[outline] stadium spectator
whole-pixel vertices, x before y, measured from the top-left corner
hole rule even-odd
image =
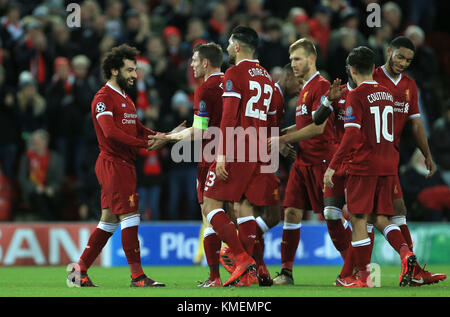
[[[154,80],[154,97],[160,100],[161,108],[160,116],[162,120],[161,124],[166,127],[170,126],[174,126],[173,115],[170,105],[172,97],[177,90],[181,88],[185,88],[187,84],[187,77],[182,69],[176,67],[169,58],[166,46],[162,37],[157,35],[152,35],[147,40],[145,57],[150,61],[150,65],[152,70],[151,74]]]
[[[208,22],[207,30],[210,35],[212,41],[216,43],[225,44],[226,40],[225,38],[227,34],[228,30],[228,21],[229,19],[228,12],[225,5],[220,2],[216,2],[213,6],[211,12],[211,16]]]
[[[314,14],[309,21],[309,28],[311,36],[314,38],[323,53],[322,52],[323,57],[326,57],[328,50],[328,44],[330,37],[330,33],[331,31],[330,26],[331,10],[329,7],[322,5],[318,5],[314,10]]]
[[[123,5],[122,1],[118,0],[107,0],[104,8],[105,12],[106,20],[106,34],[112,36],[117,41],[122,35],[122,30],[124,29],[123,24],[122,17]]]
[[[14,46],[17,41],[22,37],[25,32],[21,20],[20,22],[21,13],[20,8],[16,5],[10,5],[7,10],[6,15],[1,17],[0,22],[0,36],[5,46],[10,49]]]
[[[400,34],[398,33],[401,33],[402,29],[402,14],[403,16],[402,10],[398,4],[392,1],[391,1],[384,3],[382,7],[382,19],[385,23],[389,24],[392,28],[394,37],[395,36]]]
[[[171,159],[169,164],[169,168],[167,173],[168,177],[168,193],[170,197],[168,205],[168,216],[170,220],[191,219],[198,219],[200,215],[197,204],[197,196],[195,183],[197,173],[196,166],[193,159],[194,157],[192,153],[190,162],[173,163]],[[193,117],[192,108],[186,93],[180,90],[175,93],[172,99],[171,105],[174,113],[173,122],[172,126],[176,126],[176,122],[190,121],[188,126],[191,126]],[[188,142],[182,141],[187,147],[193,145]],[[183,148],[179,154],[185,153]],[[183,209],[186,209],[183,215]]]
[[[131,8],[125,12],[125,28],[121,36],[118,40],[118,44],[127,44],[135,47],[142,51],[144,50],[146,37],[150,34],[151,30],[150,22],[148,16],[144,13],[140,13],[136,10]]]
[[[383,65],[385,61],[387,49],[389,45],[389,41],[392,37],[392,27],[388,24],[383,24],[380,28],[376,28],[373,34],[369,36],[368,41],[368,45],[373,51],[375,55],[374,60],[376,67]]]
[[[294,25],[295,30],[296,38],[308,37],[312,36],[310,34],[309,25],[308,21],[309,21],[308,15],[306,13],[302,13],[297,15],[293,18],[292,24]]]
[[[95,170],[95,166],[99,151],[97,139],[92,121],[92,117],[90,111],[84,116],[80,131],[81,141],[79,150],[78,171],[77,175],[78,183],[75,187],[77,200],[79,219],[84,221],[89,220],[98,220],[101,214],[100,197],[100,186],[99,188]]]
[[[59,206],[60,192],[64,179],[64,162],[60,155],[56,152],[49,149],[49,134],[44,130],[40,129],[33,132],[30,136],[27,151],[21,156],[19,167],[19,174],[18,178],[22,192],[24,201],[28,204],[29,210],[39,219],[48,221],[59,220],[61,216]]]
[[[54,62],[54,74],[46,92],[46,96],[48,108],[49,130],[52,136],[54,146],[64,158],[66,165],[66,172],[72,175],[74,174],[74,159],[76,156],[76,139],[78,135],[79,123],[77,120],[77,109],[74,105],[73,85],[75,78],[71,70],[70,60],[65,57],[57,57]]]
[[[432,177],[428,178],[424,177],[429,173],[424,162],[424,157],[420,151],[421,150],[416,149],[413,154],[408,165],[403,168],[400,175],[400,182],[405,198],[406,206],[408,210],[408,221],[418,221],[422,220],[427,221],[439,221],[443,220],[442,213],[438,208],[427,208],[427,204],[423,204],[419,199],[419,195],[427,189],[435,188],[439,186],[447,186],[443,180],[439,168]],[[431,199],[437,199],[435,197]]]
[[[70,36],[70,32],[64,21],[61,19],[57,19],[57,21],[52,23],[51,32],[51,36],[49,40],[49,44],[55,56],[60,56],[65,57],[71,59],[78,51],[78,46],[76,42],[72,41]]]
[[[19,77],[19,89],[17,93],[17,101],[19,116],[19,121],[22,133],[22,137],[26,140],[28,138],[28,134],[35,130],[40,129],[47,128],[48,123],[47,112],[47,106],[46,101],[43,96],[38,93],[36,81],[29,71],[23,71]]]
[[[418,25],[409,25],[405,31],[405,36],[409,38],[412,41],[416,48],[414,59],[411,63],[409,70],[411,76],[415,79],[420,90],[420,104],[424,122],[427,132],[430,132],[432,124],[441,115],[441,106],[436,92],[438,68],[437,56],[433,49],[425,43],[425,33]]]
[[[264,65],[270,72],[275,66],[282,67],[289,62],[289,55],[286,46],[282,44],[281,38],[282,34],[281,33],[282,23],[280,20],[271,18],[266,20],[264,27],[264,36],[261,37],[261,42],[260,46],[258,50],[258,58],[261,64]]]
[[[167,26],[163,31],[164,40],[167,48],[170,62],[176,66],[174,67],[186,69],[186,56],[183,54],[181,46],[182,41],[182,37],[181,33],[179,29],[173,26]]]
[[[52,76],[52,62],[54,57],[48,46],[48,40],[45,33],[43,32],[41,23],[34,19],[30,19],[26,25],[26,33],[19,40],[17,44],[14,48],[14,54],[16,62],[18,66],[18,71],[22,71],[26,70],[31,72],[35,79],[40,93],[44,93],[47,84]]]
[[[436,120],[433,124],[430,139],[431,146],[436,163],[443,173],[447,175],[450,174],[450,99],[448,99],[445,105],[442,117]],[[450,187],[450,177],[447,182]]]
[[[138,154],[136,163],[137,179],[137,191],[139,195],[139,208],[143,220],[149,220],[156,221],[161,220],[160,203],[161,189],[163,173],[162,172],[162,167],[159,156],[158,151],[148,151],[144,149],[141,149]]]
[[[14,88],[7,84],[5,80],[5,73],[4,68],[0,65],[0,169],[6,178],[7,177],[10,181],[15,180],[14,165],[18,151],[21,150],[19,146],[20,142],[20,129]]]

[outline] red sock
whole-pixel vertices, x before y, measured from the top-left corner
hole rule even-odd
[[[413,243],[408,226],[405,224],[399,226],[400,229],[404,239],[408,246],[411,252],[413,251]]]
[[[386,227],[383,232],[386,239],[394,249],[394,250],[398,252],[401,258],[403,258],[403,254],[408,251],[409,251],[409,248],[403,237],[402,233],[399,229],[399,227],[393,224],[391,224]]]
[[[221,245],[221,241],[216,233],[212,233],[205,236],[203,240],[204,250],[207,262],[210,269],[210,279],[213,280],[220,277],[219,268],[219,258]]]
[[[79,269],[82,271],[87,271],[92,264],[98,256],[106,244],[108,240],[112,235],[112,233],[103,230],[98,228],[96,228],[91,234],[88,241],[87,245],[82,254],[78,262]]]
[[[335,247],[341,254],[344,261],[345,259],[347,250],[351,242],[351,230],[347,225],[346,229],[343,224],[341,219],[336,220],[326,220],[328,231],[331,239]],[[350,236],[348,233],[349,230]]]
[[[138,226],[131,226],[121,230],[122,238],[122,244],[129,266],[131,273],[132,278],[134,279],[144,274],[141,264],[140,249],[138,237]]]
[[[342,278],[353,275],[354,270],[355,266],[354,255],[354,247],[350,244],[349,248],[347,250],[346,256],[344,260],[344,264],[341,270],[340,277]]]
[[[215,213],[209,221],[215,231],[219,237],[221,241],[223,241],[228,245],[235,257],[242,253],[246,252],[245,251],[237,235],[235,225],[222,209],[221,211]]]
[[[370,264],[371,254],[370,238],[369,238],[358,241],[352,242],[353,249],[354,255],[353,253],[353,257],[355,264],[358,268],[359,272],[364,272],[368,270],[368,265]]]
[[[239,220],[244,218],[239,218],[237,219],[238,225],[238,236],[241,243],[247,253],[251,256],[253,256],[254,247],[255,243],[256,235],[256,230],[257,224],[253,216],[252,218],[246,219],[242,222]]]
[[[288,269],[292,271],[293,264],[300,239],[300,227],[293,229],[283,229],[282,239],[281,246],[281,256],[282,268]],[[292,225],[291,223],[287,225]]]
[[[257,266],[265,264],[264,263],[264,259],[263,261],[265,247],[264,234],[259,226],[257,226],[256,231],[256,238],[254,247],[253,252],[253,257],[257,265]]]

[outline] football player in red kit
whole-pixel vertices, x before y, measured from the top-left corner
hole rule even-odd
[[[136,49],[125,44],[114,48],[107,55],[102,64],[104,74],[108,81],[97,93],[92,102],[91,111],[100,151],[95,168],[96,173],[101,189],[101,203],[102,213],[100,221],[95,231],[91,233],[88,243],[78,262],[68,276],[68,281],[82,287],[91,287],[95,286],[88,276],[87,271],[118,226],[121,225],[122,244],[131,272],[131,287],[143,287],[166,286],[146,276],[142,269],[138,236],[138,227],[140,223],[140,215],[138,209],[138,196],[136,192],[136,174],[134,165],[139,148],[146,148],[148,144],[148,136],[156,133],[146,128],[138,119],[134,103],[124,91],[133,85],[136,79],[136,58],[140,52]]]
[[[341,142],[324,176],[324,185],[333,188],[333,175],[350,152],[352,157],[346,164],[348,176],[346,180],[347,198],[347,204],[351,217],[352,231],[351,254],[360,274],[357,279],[352,275],[347,277],[339,276],[337,285],[348,287],[372,287],[368,268],[372,250],[367,230],[368,219],[383,234],[390,244],[399,254],[402,261],[402,267],[399,284],[401,286],[410,285],[416,260],[414,253],[410,251],[397,225],[389,221],[388,217],[393,215],[393,190],[399,157],[399,153],[394,146],[394,98],[388,89],[374,81],[372,77],[374,53],[368,47],[359,47],[352,50],[347,59],[347,64],[350,68],[350,75],[358,87],[349,92],[346,100],[345,121],[345,132]]]
[[[254,242],[256,235],[256,222],[254,218],[252,205],[269,206],[278,204],[279,200],[278,194],[279,181],[273,173],[268,172],[264,183],[258,182],[258,178],[263,172],[259,148],[253,149],[252,145],[260,145],[267,146],[267,139],[260,135],[261,128],[268,129],[267,116],[270,109],[272,96],[275,89],[274,83],[269,73],[253,58],[259,42],[258,34],[251,28],[239,26],[232,30],[227,49],[231,64],[236,64],[226,71],[224,81],[223,108],[221,124],[221,139],[218,156],[209,169],[204,192],[204,204],[202,212],[222,241],[228,245],[235,257],[236,265],[235,269],[224,286],[235,285],[245,275],[255,270],[255,262],[250,256],[253,252]],[[251,204],[241,204],[237,217],[239,236],[233,223],[223,210],[223,203],[227,201],[243,203],[246,199]]]
[[[286,143],[298,143],[297,157],[291,168],[283,204],[284,210],[284,216],[283,237],[281,245],[281,258],[282,266],[281,273],[274,280],[274,284],[282,285],[295,283],[292,276],[293,263],[300,239],[300,230],[304,212],[311,209],[318,214],[322,214],[324,210],[323,199],[323,175],[328,165],[336,146],[334,142],[334,115],[330,116],[327,120],[320,125],[313,124],[313,114],[325,99],[330,87],[330,82],[320,75],[316,67],[316,50],[313,42],[303,37],[291,45],[289,49],[292,68],[295,76],[303,80],[303,87],[300,92],[296,109],[296,124],[287,129],[286,135],[271,138],[271,143],[279,141],[280,147]],[[339,219],[340,226],[345,230]]]
[[[185,139],[189,140],[193,138],[197,141],[202,141],[200,161],[198,162],[197,177],[197,195],[199,204],[202,208],[203,202],[203,194],[206,178],[215,153],[206,153],[205,148],[210,142],[216,142],[216,140],[208,140],[208,129],[220,127],[220,122],[222,114],[222,105],[223,83],[224,73],[220,71],[223,60],[223,53],[221,47],[214,43],[208,43],[194,46],[191,66],[193,70],[195,78],[203,78],[204,80],[196,89],[194,93],[194,115],[193,126],[177,133],[161,134],[149,137],[158,141],[151,148],[158,148],[168,142],[177,142]],[[217,287],[222,286],[219,269],[219,253],[221,245],[221,241],[209,223],[208,223],[204,217],[203,221],[205,228],[203,231],[203,245],[207,262],[210,269],[210,275],[208,279],[199,285],[199,287]],[[212,145],[211,149],[215,149]]]
[[[374,80],[388,88],[392,92],[394,99],[394,120],[395,118],[394,144],[398,149],[402,132],[406,124],[410,123],[412,133],[417,146],[425,158],[425,165],[430,173],[425,177],[431,177],[435,171],[435,167],[428,144],[427,137],[420,115],[418,103],[418,90],[415,81],[404,73],[414,58],[415,50],[414,45],[410,39],[404,36],[399,36],[392,40],[387,51],[388,58],[386,63],[375,70],[373,75]],[[395,180],[394,195],[394,215],[390,220],[399,226],[401,231],[411,250],[413,250],[413,242],[406,221],[406,216],[407,212],[399,179],[398,173]],[[447,275],[433,273],[426,271],[417,264],[414,273],[412,284],[418,286],[435,283],[445,279]]]

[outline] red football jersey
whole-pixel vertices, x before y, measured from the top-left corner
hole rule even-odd
[[[420,113],[418,105],[418,91],[417,86],[414,80],[408,76],[402,73],[400,74],[398,79],[396,80],[389,76],[384,66],[380,66],[373,72],[373,79],[390,90],[394,99],[394,109],[395,131],[394,130],[395,145],[398,146],[400,141],[401,134],[407,121],[412,118],[419,117]]]
[[[348,93],[346,101],[345,128],[352,127],[360,128],[361,134],[361,139],[353,148],[352,158],[347,163],[348,173],[355,175],[396,175],[397,173],[399,154],[394,145],[394,100],[390,91],[385,87],[373,81],[363,83]]]
[[[284,97],[281,88],[278,84],[279,83],[275,83],[276,88],[273,95],[272,100],[272,106],[273,110],[268,113],[268,117],[269,123],[268,121],[268,126],[272,127],[276,127],[280,128],[283,120],[285,111],[284,108]]]
[[[135,105],[129,96],[119,91],[108,83],[96,93],[91,104],[91,112],[99,146],[101,153],[110,159],[115,161],[124,162],[134,165],[139,148],[135,146],[131,146],[111,139],[106,138],[98,121],[99,118],[104,115],[112,116],[116,127],[123,131],[127,135],[135,138],[139,138],[143,140],[143,147],[146,142],[146,137],[140,133],[137,121],[138,121]]]
[[[222,115],[222,105],[223,83],[224,73],[213,73],[201,84],[196,89],[194,93],[194,114],[208,119],[208,128],[213,127],[219,128]],[[212,158],[203,158],[203,154],[199,163],[199,166],[209,166],[212,162]],[[216,142],[216,140],[202,140],[202,154],[206,145],[210,142]],[[211,153],[214,157],[215,153]]]
[[[336,143],[339,144],[342,139],[343,136],[345,131],[344,125],[345,115],[345,106],[346,100],[348,93],[353,89],[347,84],[343,85],[342,84],[340,88],[341,90],[345,88],[346,88],[341,97],[337,100],[332,103],[333,110],[335,118],[334,122],[335,138]]]
[[[224,81],[225,89],[223,96],[225,106],[225,98],[235,98],[239,99],[239,104],[237,109],[237,113],[232,114],[228,113],[229,109],[223,108],[223,118],[234,117],[234,124],[233,128],[237,128],[235,132],[233,158],[236,161],[242,161],[244,156],[246,161],[260,161],[260,146],[265,146],[267,151],[267,133],[261,134],[261,128],[267,132],[268,122],[268,113],[273,111],[272,100],[276,88],[274,84],[273,80],[267,70],[260,65],[258,60],[248,60],[246,59],[229,68],[225,73]],[[221,126],[223,131],[226,127],[223,119]],[[230,153],[227,148],[228,155]]]
[[[296,108],[296,128],[299,130],[313,123],[312,115],[318,108],[327,94],[330,86],[329,81],[316,72],[303,86],[300,92]],[[334,123],[334,113],[328,119],[324,132],[320,135],[305,141],[300,141],[298,146],[297,159],[301,165],[315,165],[330,161],[335,148]]]

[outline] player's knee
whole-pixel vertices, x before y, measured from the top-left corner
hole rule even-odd
[[[271,228],[275,226],[280,222],[281,218],[280,210],[279,206],[269,206],[264,208],[264,214],[263,216],[268,227]]]
[[[115,215],[111,213],[110,209],[102,209],[102,212],[100,220],[101,222],[110,223],[119,223],[119,218]]]
[[[330,206],[326,206],[324,209],[324,216],[325,220],[340,220],[342,217],[342,209],[336,207]]]
[[[284,210],[284,217],[285,215],[284,221],[290,223],[300,223],[302,219],[303,214],[303,210],[291,207],[289,207]]]

